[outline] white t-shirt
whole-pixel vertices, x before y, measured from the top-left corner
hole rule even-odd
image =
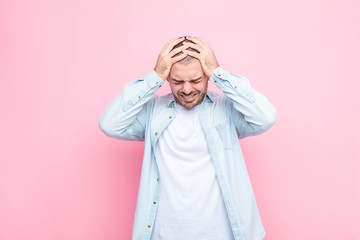
[[[152,235],[152,240],[223,240],[229,240],[234,239],[214,170],[205,136],[198,117],[199,104],[193,108],[187,109],[179,105],[177,105],[178,114],[159,137],[155,150],[161,180],[157,214]]]

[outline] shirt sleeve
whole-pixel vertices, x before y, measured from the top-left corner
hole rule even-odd
[[[228,103],[227,106],[229,114],[232,119],[239,138],[243,138],[247,136],[256,135],[264,132],[272,126],[276,122],[277,116],[277,112],[274,106],[270,103],[266,97],[251,87],[249,80],[242,76],[230,73],[219,67],[213,72],[213,73],[210,79],[219,89],[223,91]]]
[[[164,80],[159,77],[155,71],[152,71],[143,78],[131,82],[126,85],[123,92],[110,102],[101,116],[99,120],[99,127],[105,134],[111,137],[122,140],[134,140],[143,141],[144,139],[146,124],[148,116],[148,112],[154,99],[154,94],[159,87],[164,83]]]

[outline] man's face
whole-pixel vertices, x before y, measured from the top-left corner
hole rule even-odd
[[[169,75],[168,80],[172,92],[174,96],[177,103],[189,109],[201,103],[203,99],[207,92],[208,83],[208,79],[205,75],[200,64],[199,60],[195,59],[188,64],[178,63],[173,64]]]

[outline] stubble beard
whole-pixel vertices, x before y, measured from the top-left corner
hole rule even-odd
[[[190,109],[198,105],[203,101],[205,94],[205,92],[203,95],[199,95],[201,94],[200,92],[196,92],[196,93],[187,94],[190,95],[197,94],[192,102],[186,102],[186,101],[182,99],[182,95],[183,95],[187,96],[185,94],[179,93],[175,96],[176,103],[188,109]]]

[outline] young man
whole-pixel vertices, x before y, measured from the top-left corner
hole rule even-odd
[[[173,240],[254,240],[263,239],[265,233],[260,217],[238,139],[264,132],[276,121],[276,110],[264,96],[251,87],[247,78],[229,73],[220,67],[210,46],[201,39],[193,37],[184,37],[171,40],[165,46],[159,56],[154,70],[142,78],[127,84],[123,92],[109,104],[99,121],[99,126],[107,135],[122,140],[145,140],[145,148],[132,239]],[[156,90],[167,80],[173,93],[160,97],[155,95]],[[207,90],[209,78],[224,93],[220,95]]]

